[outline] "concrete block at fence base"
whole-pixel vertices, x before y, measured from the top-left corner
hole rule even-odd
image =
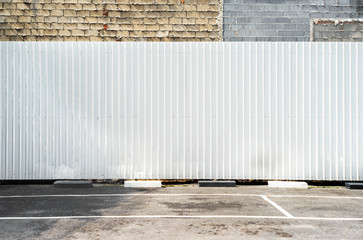
[[[92,181],[57,181],[53,183],[54,187],[65,188],[89,188],[93,186],[93,185]]]
[[[234,181],[198,181],[199,187],[236,187],[236,182]]]
[[[268,187],[279,188],[303,188],[307,189],[308,188],[308,184],[305,182],[296,182],[278,181],[268,181]]]
[[[161,187],[161,181],[125,181],[124,183],[124,187],[139,188],[154,188]]]
[[[345,183],[346,188],[349,189],[363,189],[363,183]]]

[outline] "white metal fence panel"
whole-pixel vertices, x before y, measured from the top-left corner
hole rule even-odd
[[[138,179],[294,179],[317,180],[363,180],[363,43],[118,43],[0,42],[0,102],[0,179],[109,179],[113,178]]]

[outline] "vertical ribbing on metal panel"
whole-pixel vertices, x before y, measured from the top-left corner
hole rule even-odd
[[[118,178],[177,179],[295,179],[318,180],[360,180],[363,173],[363,158],[360,152],[363,147],[363,83],[363,43],[122,43],[40,43],[0,42],[0,179]]]

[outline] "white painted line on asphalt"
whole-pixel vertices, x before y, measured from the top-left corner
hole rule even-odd
[[[261,197],[261,194],[56,194],[52,195],[18,195],[0,196],[0,198],[31,198],[54,197],[115,197],[120,196],[118,197],[125,196],[229,196],[244,197],[242,196],[249,197]],[[270,195],[266,194],[267,197],[286,198],[314,198],[337,199],[363,199],[363,197],[351,196],[325,196],[303,195]]]
[[[295,220],[309,220],[332,221],[363,221],[363,218],[333,218],[311,217],[295,217],[273,216],[254,216],[234,215],[228,216],[230,215],[216,215],[196,216],[174,215],[132,215],[128,216],[127,214],[123,216],[64,216],[42,217],[0,217],[0,220],[45,220],[68,219],[114,219],[137,218],[184,218],[198,219],[209,218],[225,218],[234,219],[232,218],[239,219],[272,219]]]
[[[272,205],[282,213],[286,216],[290,218],[293,218],[293,216],[288,212],[273,201],[269,199],[269,198],[264,195],[261,195],[262,198],[266,201]]]
[[[326,196],[308,195],[265,195],[269,197],[282,198],[316,198],[333,199],[363,199],[363,197],[353,196]]]

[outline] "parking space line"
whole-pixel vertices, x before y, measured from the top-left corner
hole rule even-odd
[[[18,195],[0,196],[0,198],[30,198],[63,197],[115,197],[120,196],[118,197],[125,196],[229,196],[244,197],[242,196],[249,197],[261,197],[261,194],[53,194],[47,195]],[[363,199],[363,197],[351,196],[327,196],[305,195],[270,195],[268,194],[264,196],[270,197],[283,198],[315,198],[338,199]]]
[[[293,218],[293,216],[288,212],[273,201],[269,199],[269,198],[264,195],[259,196],[261,197],[266,201],[272,205],[282,213],[286,216],[290,218]]]
[[[192,218],[197,219],[210,218],[214,218],[247,219],[272,219],[293,220],[308,220],[331,221],[363,221],[363,218],[334,218],[312,217],[296,217],[274,216],[259,216],[237,215],[217,215],[213,216],[213,215],[198,216],[176,215],[134,215],[112,216],[106,216],[63,216],[41,217],[0,217],[0,220],[46,220],[69,219],[123,219],[132,218],[136,219],[141,218],[139,219],[150,218]]]

